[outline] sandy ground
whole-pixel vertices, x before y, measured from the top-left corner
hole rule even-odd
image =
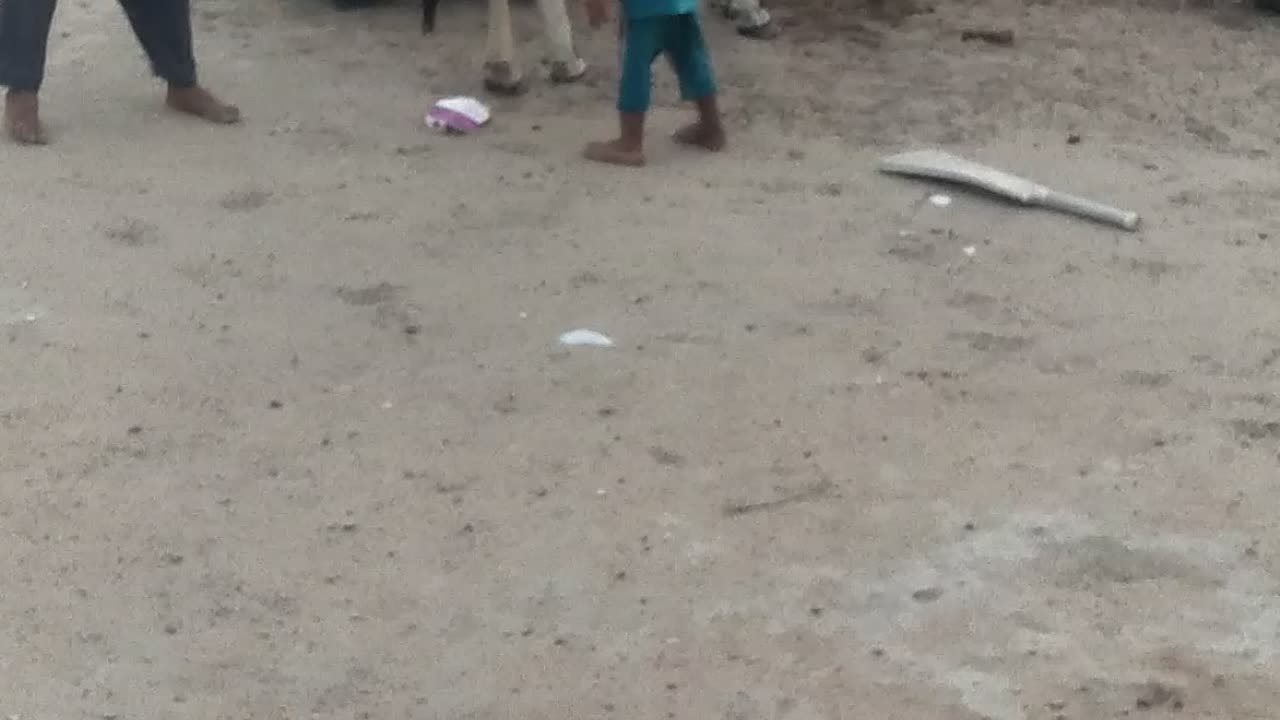
[[[40,152],[0,146],[0,578],[0,718],[552,718],[1091,720],[1102,718],[1277,718],[1280,685],[1280,305],[1277,27],[1196,10],[1075,3],[960,3],[895,23],[848,21],[838,40],[791,12],[788,37],[768,46],[737,38],[727,22],[708,21],[735,145],[718,158],[678,152],[663,136],[683,119],[664,71],[648,170],[587,167],[575,156],[582,141],[611,130],[612,35],[580,32],[594,80],[496,103],[496,124],[472,138],[434,136],[417,119],[429,98],[477,88],[483,9],[460,1],[445,4],[438,37],[420,38],[413,4],[340,16],[309,0],[204,0],[196,5],[206,80],[246,109],[243,128],[212,128],[164,113],[121,16],[109,2],[62,6],[45,101],[56,144]],[[1134,235],[959,193],[945,210],[925,202],[928,186],[876,175],[876,156],[935,143],[1144,213],[1146,229]],[[1012,49],[959,41],[960,30],[1002,19],[1018,38]],[[556,336],[579,326],[610,334],[616,349],[561,349]],[[526,59],[539,57],[534,12],[519,10]]]

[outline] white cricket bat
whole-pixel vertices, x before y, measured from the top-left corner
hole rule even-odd
[[[880,169],[887,173],[948,181],[976,187],[1028,206],[1040,206],[1116,226],[1131,231],[1136,230],[1141,222],[1138,214],[1084,198],[1056,191],[1027,179],[937,150],[923,150],[903,153],[881,160]]]

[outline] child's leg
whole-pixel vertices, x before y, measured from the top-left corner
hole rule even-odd
[[[676,133],[675,138],[679,143],[699,146],[716,152],[724,147],[726,139],[718,106],[715,81],[708,52],[697,15],[687,14],[674,19],[673,36],[668,47],[668,54],[678,78],[683,99],[694,103],[698,112],[698,121]]]
[[[643,143],[645,116],[649,106],[652,80],[651,75],[652,64],[662,46],[661,17],[627,21],[622,37],[621,73],[618,104],[620,120],[620,134],[616,140],[590,143],[584,150],[585,157],[592,160],[613,164],[639,166],[644,164]]]

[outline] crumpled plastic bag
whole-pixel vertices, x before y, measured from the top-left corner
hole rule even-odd
[[[425,123],[430,127],[456,134],[464,134],[473,132],[487,124],[491,117],[491,111],[487,106],[475,98],[463,96],[458,96],[441,99],[428,109],[424,117]]]

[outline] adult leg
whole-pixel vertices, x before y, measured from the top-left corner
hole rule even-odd
[[[516,59],[509,0],[488,0],[489,11],[486,48],[486,61],[484,67],[484,84],[486,89],[496,94],[509,95],[520,94],[526,89],[523,74]]]
[[[47,50],[47,43],[56,6],[56,0],[0,0],[0,84],[11,91],[35,93],[39,91],[43,79]]]
[[[55,0],[0,0],[0,85],[7,87],[4,115],[5,130],[12,139],[23,144],[43,144],[46,140],[39,121],[38,92],[43,80],[47,50],[47,42],[56,5]]]
[[[154,73],[168,84],[167,103],[173,109],[200,117],[214,123],[227,124],[239,121],[240,115],[238,108],[221,102],[199,84],[193,48],[190,12],[190,0],[120,0],[135,34],[147,55]]]
[[[671,36],[665,50],[678,77],[682,99],[695,103],[698,113],[698,121],[676,132],[675,140],[681,144],[698,146],[708,150],[717,151],[723,149],[726,139],[717,102],[717,91],[709,54],[697,15],[692,13],[672,18]]]
[[[552,64],[551,71],[551,79],[555,82],[574,82],[585,74],[586,64],[574,51],[571,24],[565,0],[538,0],[538,6],[543,20],[546,36],[550,47]]]

